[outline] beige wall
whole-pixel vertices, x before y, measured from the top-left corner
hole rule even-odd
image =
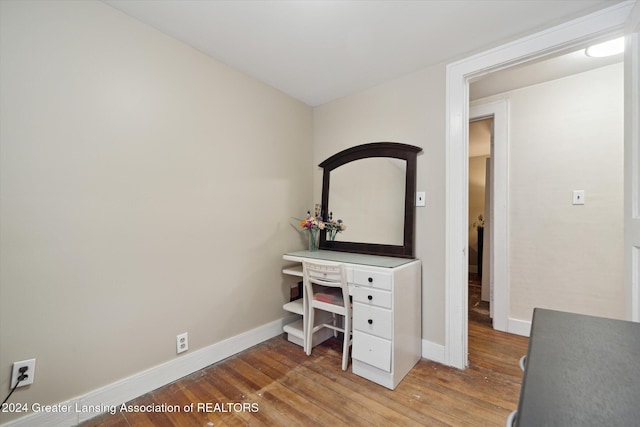
[[[175,334],[189,332],[190,352],[285,316],[280,306],[288,297],[288,285],[281,273],[281,253],[307,245],[290,220],[312,208],[312,112],[309,107],[158,32],[97,1],[1,1],[1,129],[0,348],[0,390],[6,395],[12,362],[36,357],[36,383],[15,393],[21,402],[56,403],[176,358]],[[2,413],[1,423],[11,418]]]
[[[321,200],[321,171],[316,164],[346,147],[374,141],[395,141],[423,147],[418,159],[417,189],[426,193],[426,207],[416,209],[416,254],[423,262],[422,313],[423,339],[436,344],[445,343],[445,64],[437,65],[320,107],[313,110],[97,2],[1,2],[1,150],[0,389],[7,389],[11,361],[37,357],[37,383],[20,393],[26,402],[58,402],[175,358],[175,335],[188,330],[192,349],[200,348],[283,316],[281,305],[289,290],[280,272],[282,252],[307,245],[290,224]],[[533,188],[535,194],[557,198],[555,208],[565,204],[573,187],[587,190],[587,204],[562,226],[547,230],[566,232],[564,242],[600,242],[618,231],[615,221],[585,220],[579,214],[609,209],[617,202],[598,182],[617,183],[617,174],[600,176],[589,169],[584,179],[537,179],[537,175],[512,177],[519,184],[552,183],[558,190]],[[536,287],[520,287],[511,298],[534,301],[558,282],[540,280],[540,263],[534,263],[525,277],[535,278]],[[572,262],[586,257],[597,260],[578,279],[588,279],[598,262],[622,260],[609,246],[591,245],[590,252],[579,248]],[[606,289],[612,311],[622,298],[615,271],[607,269],[599,290]],[[531,202],[510,207],[521,216],[526,239],[531,220],[547,220],[548,212],[531,209]],[[566,127],[569,136],[600,140],[600,149],[610,149],[601,142],[613,139],[604,129]],[[534,115],[559,102],[542,99],[519,108]],[[549,135],[545,132],[518,156],[534,155]],[[512,313],[525,318],[528,307],[514,307]],[[544,254],[552,249],[546,244],[529,248]],[[614,96],[605,116],[618,107]],[[27,309],[18,303],[27,296]],[[576,293],[561,296],[568,302]],[[514,259],[530,255],[513,253]]]
[[[623,241],[623,69],[620,63],[587,72],[478,101],[478,105],[496,99],[508,99],[510,107],[509,166],[509,219],[510,318],[530,321],[534,306],[615,318],[624,318]],[[585,206],[572,206],[572,190],[586,190]]]
[[[445,65],[438,65],[345,98],[314,108],[314,136],[315,200],[320,201],[322,174],[318,164],[336,152],[352,146],[370,142],[388,141],[405,143],[422,147],[423,151],[417,157],[417,190],[426,192],[426,206],[416,208],[416,256],[422,260],[423,276],[422,298],[423,302],[422,322],[424,339],[437,344],[444,344],[444,319],[445,308],[444,267],[445,241],[444,230],[445,152],[444,148],[445,124]]]

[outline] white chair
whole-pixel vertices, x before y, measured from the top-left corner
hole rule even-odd
[[[339,331],[344,334],[343,346],[342,369],[347,370],[349,359],[349,348],[352,342],[352,312],[347,283],[346,270],[344,264],[303,260],[303,279],[307,309],[304,343],[306,355],[311,355],[313,339],[313,334],[323,328],[333,329],[335,337]],[[332,323],[321,322],[315,326],[315,310],[320,310],[332,313]],[[336,315],[343,317],[342,327],[338,325]]]

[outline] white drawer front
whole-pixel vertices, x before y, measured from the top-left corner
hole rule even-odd
[[[362,285],[371,286],[375,288],[385,289],[390,290],[392,289],[392,275],[380,272],[361,270],[353,270],[353,280],[355,284]]]
[[[392,311],[390,310],[364,305],[360,303],[353,303],[353,328],[357,330],[388,339],[392,339]]]
[[[355,302],[359,302],[367,305],[371,305],[390,309],[392,306],[392,294],[390,291],[380,290],[368,287],[366,286],[354,285],[351,289],[351,293]]]
[[[383,339],[364,333],[357,331],[353,331],[353,338],[352,359],[359,360],[387,372],[391,372],[391,342],[387,340]]]

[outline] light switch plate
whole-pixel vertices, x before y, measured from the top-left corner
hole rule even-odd
[[[585,191],[583,190],[574,190],[573,193],[573,205],[584,205],[585,203]]]
[[[417,192],[416,195],[416,206],[420,207],[424,207],[426,205],[425,196],[425,192]]]

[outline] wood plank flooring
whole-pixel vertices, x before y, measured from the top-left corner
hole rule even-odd
[[[517,407],[522,375],[517,362],[527,349],[528,338],[492,331],[488,317],[481,314],[482,310],[469,311],[469,368],[463,371],[451,368],[423,359],[415,366],[394,391],[385,388],[341,369],[341,346],[339,340],[330,340],[314,349],[312,356],[306,357],[302,348],[290,343],[281,335],[132,401],[131,405],[194,405],[194,412],[131,412],[100,416],[81,424],[85,426],[123,427],[128,426],[180,426],[437,426],[502,426],[511,411]],[[470,286],[470,307],[478,301]]]

